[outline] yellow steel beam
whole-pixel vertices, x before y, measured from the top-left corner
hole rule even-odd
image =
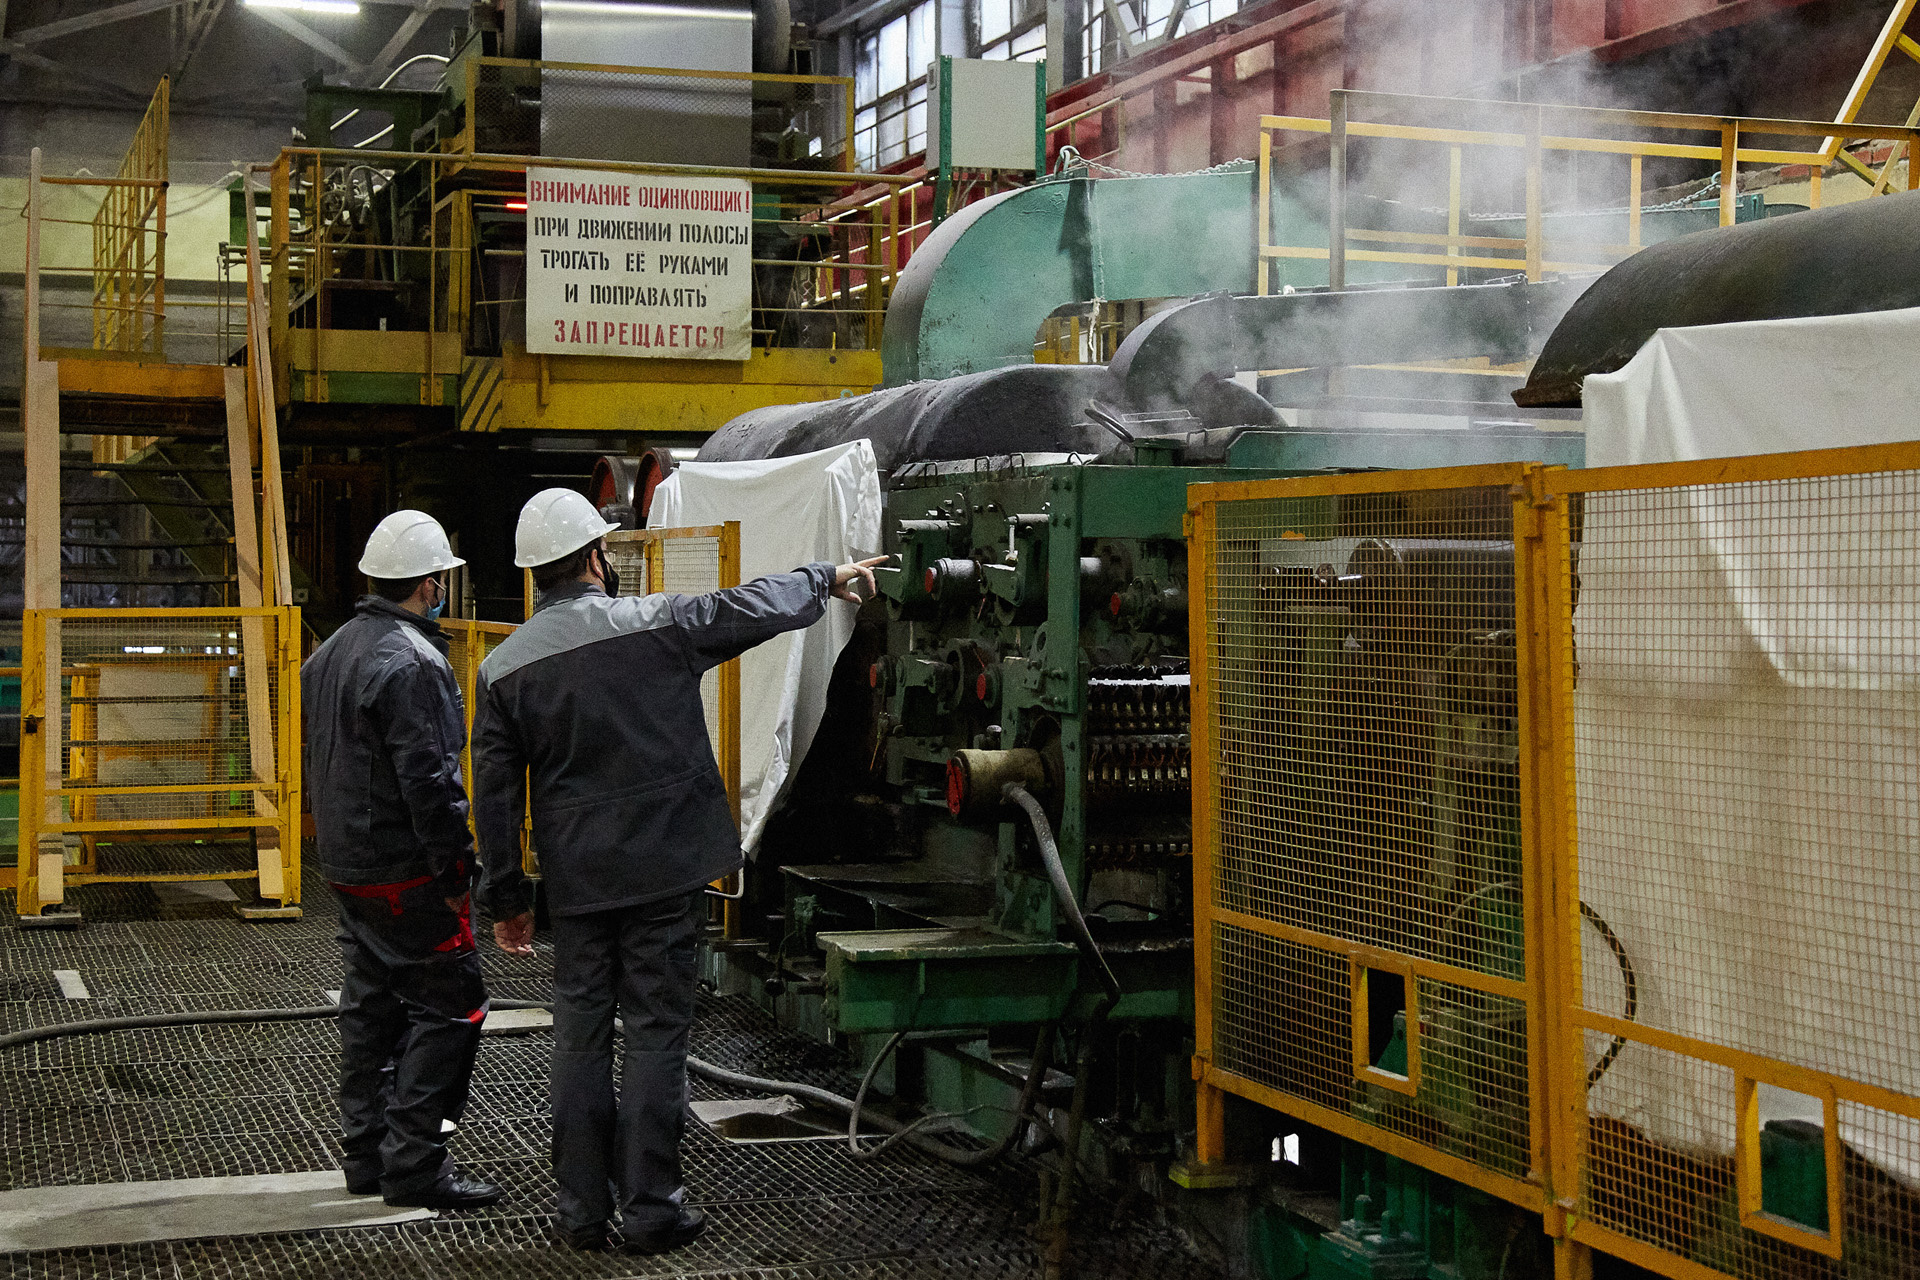
[[[1209,1065],[1202,1072],[1203,1082],[1318,1126],[1356,1142],[1369,1146],[1536,1213],[1543,1208],[1543,1192],[1538,1184],[1504,1176],[1403,1135],[1362,1121],[1349,1114],[1290,1095]]]
[[[869,391],[882,380],[879,352],[757,348],[749,359],[739,363],[691,360],[638,360],[593,356],[539,357],[516,351],[502,360],[498,412],[489,419],[486,430],[712,431],[747,409],[836,398]]]
[[[1915,6],[1916,0],[1897,0],[1870,50],[1834,119],[1834,124],[1853,124],[1889,55],[1903,38],[1904,27]],[[1830,134],[1824,138],[1821,150],[1823,158],[1830,161],[1841,151],[1844,140],[1841,136]]]
[[[1446,983],[1517,1001],[1526,1000],[1529,991],[1524,981],[1406,954],[1226,908],[1214,908],[1212,918],[1249,931],[1344,956],[1369,967],[1406,972],[1431,981]]]
[[[65,878],[69,884],[194,882],[205,881],[232,881],[257,879],[258,871],[178,873],[128,873],[68,872]]]
[[[162,363],[124,357],[66,358],[64,351],[59,362],[59,389],[63,395],[110,395],[162,399],[190,399],[221,400],[224,394],[224,366]]]

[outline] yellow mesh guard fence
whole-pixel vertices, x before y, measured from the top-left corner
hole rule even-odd
[[[448,660],[460,688],[467,734],[462,747],[460,764],[471,807],[474,782],[471,757],[471,735],[477,710],[476,699],[480,665],[496,646],[516,629],[516,624],[454,618],[441,618],[440,627],[448,639]],[[523,826],[523,861],[528,874],[537,874],[537,858],[529,843],[527,828]]]
[[[1225,1158],[1220,1090],[1242,1095],[1518,1203],[1550,1210],[1542,1226],[1667,1276],[1769,1279],[1920,1275],[1920,643],[1920,444],[1580,472],[1525,465],[1200,486],[1193,493],[1197,1034],[1202,1158]]]
[[[297,903],[299,824],[298,620],[295,609],[29,610],[23,619],[23,728],[21,776],[22,913],[31,914],[59,897],[63,883],[187,879],[260,879],[262,895]],[[250,838],[260,848],[221,858],[210,845]],[[206,849],[153,853],[155,844],[206,845]]]
[[[1212,1066],[1274,1105],[1354,1135],[1386,1134],[1524,1202],[1537,1201],[1528,1060],[1527,871],[1522,867],[1516,671],[1512,466],[1383,483],[1379,476],[1229,486],[1243,497],[1202,506],[1192,552],[1205,609],[1193,638],[1207,760],[1196,794],[1196,830],[1212,834],[1196,883],[1196,929],[1213,972],[1200,1040]]]
[[[1585,1123],[1573,1133],[1580,1230],[1604,1249],[1647,1252],[1751,1279],[1920,1274],[1920,771],[1920,540],[1920,448],[1550,474],[1556,547],[1544,569],[1552,591],[1557,725],[1567,784],[1558,874],[1580,902],[1562,930],[1568,1022],[1561,1076]]]

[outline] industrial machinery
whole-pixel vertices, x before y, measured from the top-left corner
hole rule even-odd
[[[1553,282],[1331,296],[1208,298],[1170,308],[1136,331],[1112,366],[1029,366],[987,370],[822,404],[754,410],[714,434],[701,461],[781,456],[866,437],[885,475],[884,550],[894,556],[832,678],[825,722],[752,861],[736,936],[713,948],[708,977],[723,989],[755,993],[795,1027],[852,1042],[896,1101],[952,1116],[990,1142],[1027,1098],[1061,1109],[1062,1183],[1084,1164],[1106,1180],[1150,1186],[1189,1150],[1193,997],[1187,490],[1191,483],[1438,461],[1580,460],[1580,433],[1508,418],[1455,427],[1362,416],[1345,430],[1299,430],[1236,377],[1291,352],[1329,363],[1367,353],[1370,330],[1380,359],[1528,354],[1579,289]],[[1361,599],[1392,614],[1450,568],[1446,557],[1359,512],[1328,514],[1339,528],[1273,567],[1276,610]],[[1433,634],[1412,643],[1468,688],[1498,667],[1506,616],[1497,591],[1432,613]],[[1498,808],[1475,760],[1498,745],[1466,751],[1445,783]],[[1309,667],[1342,660],[1341,635],[1308,625]],[[1504,857],[1492,835],[1481,848],[1462,836],[1462,859]],[[1505,944],[1477,924],[1461,938],[1497,951]],[[1322,697],[1337,699],[1357,673],[1323,679]],[[1488,541],[1475,564],[1494,568],[1510,550]],[[1498,895],[1482,895],[1474,919],[1498,919]]]
[[[1057,1177],[1165,1186],[1145,1168],[1225,1198],[1186,1205],[1226,1240],[1238,1266],[1261,1277],[1533,1276],[1551,1268],[1537,1213],[1351,1138],[1228,1097],[1231,1168],[1191,1162],[1192,765],[1187,486],[1258,477],[1528,460],[1579,467],[1581,436],[1549,411],[1441,424],[1349,403],[1340,429],[1308,429],[1244,387],[1243,370],[1488,355],[1520,360],[1593,328],[1588,280],[1197,300],[1165,309],[1134,331],[1110,366],[1006,368],[902,386],[828,404],[757,410],[714,434],[702,460],[780,456],[867,436],[885,473],[888,570],[834,676],[826,722],[751,866],[740,935],[715,947],[708,976],[727,989],[755,992],[792,1025],[853,1044],[897,1102],[951,1117],[991,1142],[1037,1071],[1037,1105],[1059,1107]],[[1412,496],[1382,486],[1293,504],[1268,534],[1222,538],[1220,567],[1253,612],[1213,622],[1246,643],[1224,725],[1254,825],[1240,835],[1236,881],[1299,928],[1514,984],[1524,962],[1512,496],[1505,485]],[[1527,1176],[1531,1117],[1524,1004],[1375,967],[1358,983],[1250,932],[1236,972],[1262,975],[1253,987],[1207,986],[1220,1062],[1506,1178]],[[1712,259],[1716,235],[1791,237],[1796,219],[1781,219],[1648,251]],[[1819,1158],[1791,1124],[1766,1129],[1778,1168]],[[1629,1012],[1636,982],[1631,955],[1611,941]]]

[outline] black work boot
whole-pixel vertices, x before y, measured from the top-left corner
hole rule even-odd
[[[665,1229],[640,1235],[621,1235],[624,1251],[634,1254],[661,1254],[684,1247],[698,1238],[706,1228],[707,1222],[703,1211],[693,1208],[682,1208],[676,1223]]]
[[[387,1195],[383,1198],[388,1205],[399,1207],[415,1207],[439,1210],[473,1209],[492,1205],[501,1199],[504,1193],[501,1188],[455,1171],[443,1176],[437,1183],[417,1192]]]
[[[604,1221],[584,1227],[574,1228],[556,1223],[554,1236],[558,1242],[572,1249],[583,1251],[598,1251],[607,1249],[619,1243],[617,1235],[610,1223]]]

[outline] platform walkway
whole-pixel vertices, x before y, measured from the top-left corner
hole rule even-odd
[[[690,1191],[713,1221],[702,1241],[666,1258],[574,1254],[549,1244],[554,1193],[545,1155],[550,1131],[545,1085],[550,1033],[488,1037],[480,1052],[471,1107],[451,1145],[460,1163],[509,1190],[493,1209],[389,1225],[0,1255],[0,1280],[159,1277],[301,1277],[310,1280],[429,1280],[694,1275],[839,1280],[1039,1276],[1040,1250],[1029,1234],[1030,1180],[999,1171],[959,1172],[912,1152],[858,1163],[837,1143],[728,1144],[692,1123],[686,1150]],[[0,1049],[0,1189],[327,1170],[338,1167],[332,1092],[338,1033],[329,1021],[118,1032]],[[72,895],[89,923],[73,933],[0,927],[0,1032],[48,1022],[168,1011],[321,1005],[341,982],[329,893],[308,874],[305,920],[248,925],[232,917],[230,905],[128,885],[81,886]],[[744,1000],[703,996],[693,1051],[723,1065],[853,1092],[848,1060],[829,1048],[783,1034]],[[1171,1233],[1139,1225],[1148,1209],[1115,1196],[1081,1227],[1070,1274],[1091,1277],[1212,1275]],[[500,1000],[550,995],[551,952],[543,941],[529,960],[484,948],[492,993]],[[56,971],[78,975],[89,997],[66,997]],[[722,1097],[696,1081],[695,1096]]]

